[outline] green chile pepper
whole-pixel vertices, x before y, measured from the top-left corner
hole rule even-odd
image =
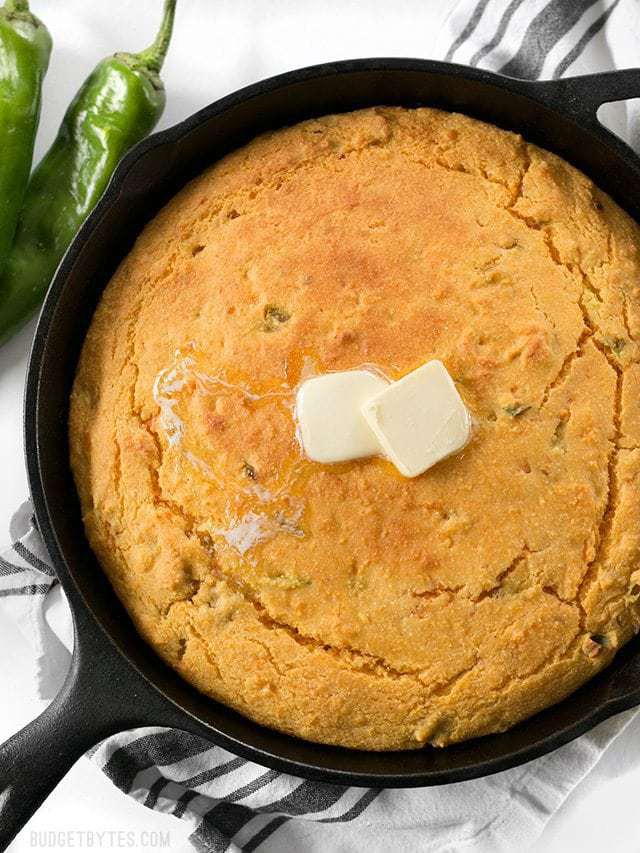
[[[152,130],[162,114],[165,104],[165,91],[159,75],[171,38],[176,0],[165,0],[163,21],[155,41],[148,49],[137,54],[119,53],[100,62],[81,88],[68,109],[54,144],[34,171],[28,186],[12,249],[4,273],[0,278],[0,345],[26,322],[39,305],[70,242],[102,194],[115,168],[125,152]]]
[[[7,0],[0,10],[0,272],[4,266],[10,251],[31,168],[35,136],[39,120],[42,82],[48,66],[51,49],[51,38],[45,26],[30,12],[27,0]]]

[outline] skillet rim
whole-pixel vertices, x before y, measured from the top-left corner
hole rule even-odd
[[[485,776],[523,763],[552,751],[590,729],[599,722],[640,702],[640,690],[604,701],[574,723],[526,747],[461,768],[401,773],[367,773],[324,767],[300,760],[295,761],[231,736],[210,723],[202,720],[165,692],[137,663],[114,637],[76,577],[81,569],[71,568],[57,535],[55,518],[60,509],[53,510],[44,485],[40,454],[40,375],[47,355],[47,344],[55,320],[56,308],[69,276],[84,246],[107,211],[116,205],[133,167],[155,148],[177,144],[196,128],[237,105],[281,88],[323,77],[341,76],[356,72],[415,72],[460,77],[485,83],[532,100],[551,112],[558,111],[558,105],[545,98],[545,91],[554,93],[546,81],[528,81],[505,77],[486,70],[432,60],[392,58],[374,58],[331,62],[287,72],[244,87],[214,102],[176,124],[145,139],[125,156],[114,173],[104,194],[72,242],[55,275],[44,302],[34,337],[27,370],[24,411],[24,441],[28,478],[38,524],[63,586],[71,600],[74,622],[81,621],[79,614],[91,618],[99,627],[102,635],[134,671],[166,702],[207,731],[204,737],[258,763],[304,777],[345,784],[378,787],[413,787],[447,783]],[[589,110],[575,110],[571,117],[583,130],[596,131],[614,158],[633,159],[631,164],[640,178],[640,161],[628,146],[593,121],[589,122]],[[313,744],[315,750],[334,751],[339,748]],[[385,755],[397,755],[403,753],[375,753],[383,764]],[[252,729],[265,729],[245,718]],[[558,87],[580,77],[557,82]],[[360,753],[354,750],[342,750],[345,755]],[[291,738],[308,747],[308,742]],[[608,75],[587,75],[592,79]],[[427,752],[419,749],[411,754]],[[573,694],[563,702],[573,700]]]

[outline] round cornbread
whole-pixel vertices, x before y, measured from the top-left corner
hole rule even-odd
[[[569,694],[609,663],[640,626],[640,232],[638,226],[585,176],[559,158],[491,125],[432,109],[378,108],[314,120],[260,137],[195,178],[146,228],[102,295],[83,349],[71,398],[70,455],[90,544],[142,636],[182,677],[206,694],[267,726],[310,740],[376,751],[444,744],[508,728]],[[293,412],[296,389],[306,375],[373,365],[394,380],[433,358],[444,361],[475,421],[470,445],[415,479],[405,479],[383,458],[325,466],[302,458]]]

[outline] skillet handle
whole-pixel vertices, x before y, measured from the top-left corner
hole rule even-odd
[[[640,98],[640,67],[621,70],[535,82],[532,89],[538,96],[542,96],[545,102],[562,112],[570,114],[583,125],[588,125],[591,129],[602,131],[603,127],[597,116],[598,108],[606,103],[636,98]]]
[[[122,731],[151,725],[185,729],[206,739],[208,730],[179,710],[147,683],[143,676],[125,661],[84,607],[70,595],[74,625],[74,651],[70,669],[61,691],[42,714],[0,746],[0,851],[4,851],[76,761],[89,749],[107,737]]]
[[[86,612],[77,607],[74,612],[74,652],[70,669],[61,691],[43,713],[6,742],[0,746],[0,852],[5,849],[77,760],[90,748],[105,738],[118,732],[152,724],[176,726],[183,716],[175,715],[171,710],[133,669],[126,665],[118,653]]]
[[[0,746],[0,851],[5,849],[79,757],[101,738],[112,732],[112,728],[105,726],[105,711],[100,709],[105,700],[96,684],[97,675],[81,666],[81,655],[74,653],[71,668],[61,691],[42,714]]]

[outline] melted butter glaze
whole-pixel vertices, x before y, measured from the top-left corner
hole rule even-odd
[[[305,493],[307,482],[318,464],[307,459],[302,450],[295,414],[295,400],[298,387],[307,378],[325,372],[322,360],[314,353],[302,350],[288,354],[284,362],[283,377],[264,381],[256,381],[228,368],[214,372],[206,364],[206,357],[191,343],[176,351],[172,363],[158,372],[153,387],[153,397],[159,411],[157,423],[170,453],[179,454],[188,464],[194,475],[212,483],[225,494],[224,518],[204,521],[198,530],[211,537],[217,548],[235,551],[237,556],[254,564],[259,546],[281,534],[304,537]],[[235,426],[241,432],[251,413],[262,409],[276,411],[288,434],[280,443],[286,445],[286,451],[269,470],[257,472],[244,455],[238,453],[233,459],[226,458],[223,471],[207,461],[216,449],[190,428],[189,408],[196,398],[203,402],[208,413],[226,410],[225,401],[246,414]],[[366,369],[388,377],[400,374],[397,368],[355,364],[352,369]],[[379,465],[391,476],[400,476],[394,466],[383,458],[369,459],[369,464]],[[206,414],[212,429],[222,428],[223,414]],[[330,467],[337,473],[349,470],[358,461],[334,464]]]

